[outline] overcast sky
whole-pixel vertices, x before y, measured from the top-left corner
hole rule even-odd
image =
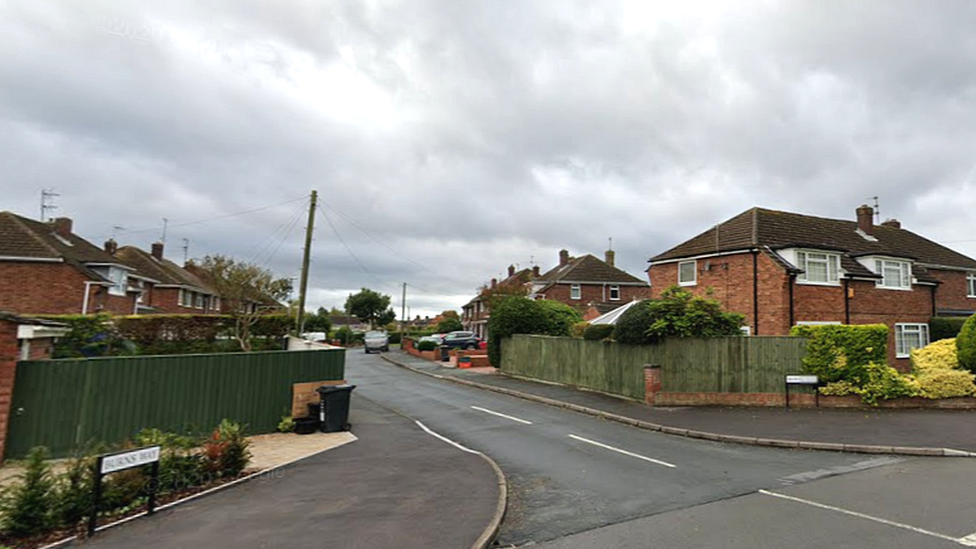
[[[114,233],[118,242],[148,248],[168,218],[166,256],[181,263],[185,238],[190,258],[218,252],[269,266],[281,277],[299,274],[307,194],[317,188],[323,207],[317,213],[309,306],[342,306],[347,295],[365,286],[391,295],[398,314],[403,281],[413,317],[461,307],[489,278],[502,276],[508,265],[553,267],[560,249],[601,257],[612,237],[618,265],[643,279],[648,258],[754,205],[853,220],[855,207],[878,195],[882,218],[896,217],[909,229],[976,257],[976,32],[976,2],[950,1],[583,2],[526,0],[290,1],[257,0],[137,2],[0,0],[0,209],[38,218],[41,189],[55,189],[56,214],[74,218],[75,232],[99,245]]]

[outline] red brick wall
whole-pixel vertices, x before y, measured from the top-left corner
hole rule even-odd
[[[0,463],[2,463],[10,413],[18,353],[17,324],[4,320],[0,320]]]
[[[20,314],[81,314],[84,300],[85,283],[88,279],[71,266],[61,263],[0,262],[0,309]],[[100,286],[90,285],[89,313],[103,311],[118,314],[132,314],[134,307],[134,295],[123,296],[113,296],[108,294],[108,289]]]
[[[938,309],[976,310],[976,298],[968,297],[967,273],[963,272],[939,270],[929,269],[929,275],[943,283],[938,288],[936,294],[936,305]]]
[[[557,284],[545,290],[545,299],[559,301],[572,306],[585,305],[591,302],[610,302],[610,284],[581,284],[581,299],[571,299],[571,284]],[[620,297],[619,301],[621,305],[625,304],[635,299],[644,299],[650,297],[650,288],[638,286],[628,286],[620,285]]]
[[[153,291],[151,299],[151,306],[158,309],[162,312],[176,314],[203,314],[205,310],[192,307],[184,307],[179,305],[179,288],[161,288],[155,287]]]

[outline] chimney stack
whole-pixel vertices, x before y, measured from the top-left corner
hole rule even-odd
[[[569,253],[566,249],[562,249],[559,253],[559,265],[560,267],[564,266],[568,264],[570,258]]]
[[[104,243],[104,251],[111,255],[115,255],[118,247],[116,241],[111,238]]]
[[[856,209],[857,221],[859,230],[868,235],[873,235],[873,221],[874,211],[872,207],[863,204]]]
[[[886,227],[899,229],[901,228],[901,224],[899,220],[893,218],[885,221],[879,225]]]
[[[492,278],[491,281],[491,289],[495,289],[497,286],[497,282],[498,282],[496,278]]]
[[[508,276],[509,278],[513,277],[515,273],[515,269],[514,265],[510,265],[508,268]]]
[[[151,245],[151,255],[155,258],[159,260],[163,259],[164,246],[162,242],[156,242]]]
[[[54,232],[65,238],[69,237],[72,233],[73,223],[71,219],[66,217],[59,217],[51,221]]]
[[[541,276],[540,268],[538,265],[534,265],[532,269],[532,274],[534,278],[537,278]]]
[[[612,267],[614,266],[615,256],[615,252],[612,250],[607,250],[605,253],[605,263],[606,263]]]

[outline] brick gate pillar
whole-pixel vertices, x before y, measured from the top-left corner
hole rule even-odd
[[[11,408],[15,374],[19,351],[17,333],[18,327],[16,323],[0,318],[0,465],[3,461],[8,425]]]
[[[657,393],[661,392],[662,386],[660,374],[660,366],[650,364],[644,366],[645,392],[645,404],[654,405]]]

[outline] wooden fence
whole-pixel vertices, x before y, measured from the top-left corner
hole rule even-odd
[[[644,365],[655,364],[661,367],[662,392],[782,393],[784,375],[801,372],[806,346],[806,339],[793,337],[732,337],[705,339],[667,339],[656,345],[629,345],[611,342],[541,336],[517,335],[502,341],[502,372],[615,394],[635,399],[644,400],[645,385],[643,371]]]
[[[152,427],[175,432],[201,433],[214,427],[224,418],[246,424],[248,432],[254,434],[274,431],[281,416],[290,414],[293,383],[339,380],[344,378],[345,350],[320,350],[303,352],[284,351],[195,355],[144,356],[18,362],[6,444],[6,458],[20,458],[35,446],[45,446],[57,457],[92,441],[113,443],[126,440],[142,429]]]

